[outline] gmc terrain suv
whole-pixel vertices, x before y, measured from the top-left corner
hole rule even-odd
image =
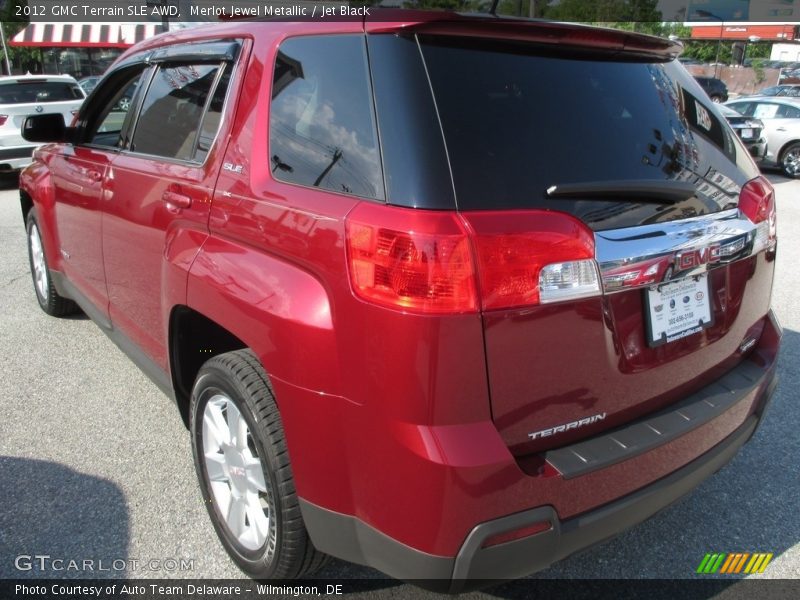
[[[232,22],[157,36],[125,52],[93,91],[70,128],[51,115],[31,116],[23,126],[27,140],[57,142],[41,147],[20,182],[36,296],[46,314],[84,310],[175,402],[191,434],[197,473],[212,522],[224,546],[242,569],[254,577],[291,578],[313,571],[328,554],[452,591],[481,580],[521,577],[643,521],[720,469],[753,434],[773,391],[781,331],[769,307],[776,252],[775,195],[740,140],[676,57],[681,47],[664,39],[576,25],[402,12],[398,21],[368,18],[359,22]],[[127,112],[117,107],[133,89]]]

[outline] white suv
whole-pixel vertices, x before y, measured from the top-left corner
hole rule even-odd
[[[19,169],[31,163],[33,150],[36,146],[24,140],[20,132],[22,124],[27,116],[35,114],[56,113],[62,114],[68,126],[80,107],[86,95],[74,78],[66,75],[51,75],[45,76],[26,75],[22,76],[0,76],[0,172]]]

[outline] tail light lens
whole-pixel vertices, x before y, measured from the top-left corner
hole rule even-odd
[[[746,183],[741,190],[739,202],[739,210],[758,227],[754,247],[755,252],[768,248],[773,248],[777,241],[777,227],[775,197],[774,189],[768,180],[762,176],[760,176]]]
[[[8,115],[0,115],[0,126],[4,126],[7,121],[8,117]]]
[[[594,257],[594,238],[592,232],[578,220],[564,213],[538,210],[467,213],[465,217],[471,228],[478,259],[482,306],[485,310],[507,308],[581,298],[600,294],[600,289]]]
[[[347,217],[346,231],[350,279],[354,292],[363,299],[386,306],[425,313],[460,313],[511,308],[586,297],[601,294],[594,256],[593,234],[580,221],[566,214],[546,211],[514,211],[467,213],[440,212],[398,208],[363,203]]]
[[[356,294],[366,300],[386,306],[426,313],[460,313],[476,311],[478,306],[473,263],[468,236],[455,213],[402,209],[364,203],[355,209],[347,219],[347,246],[351,284]]]

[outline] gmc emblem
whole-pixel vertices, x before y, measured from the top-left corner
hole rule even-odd
[[[678,270],[686,270],[694,268],[704,264],[716,263],[720,261],[720,251],[721,247],[718,243],[702,249],[686,251],[678,253],[675,260]]]

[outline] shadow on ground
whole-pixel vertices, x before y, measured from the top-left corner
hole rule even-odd
[[[0,456],[0,574],[0,578],[66,578],[125,577],[125,570],[112,569],[112,561],[118,560],[117,567],[127,560],[129,537],[128,512],[123,492],[112,482],[80,473],[53,462],[4,456]],[[95,571],[83,570],[83,560],[94,560]],[[110,571],[98,571],[100,558]],[[81,569],[70,569],[69,560],[75,560]],[[62,559],[64,563],[52,563],[56,559]],[[50,556],[42,560],[36,556]]]

